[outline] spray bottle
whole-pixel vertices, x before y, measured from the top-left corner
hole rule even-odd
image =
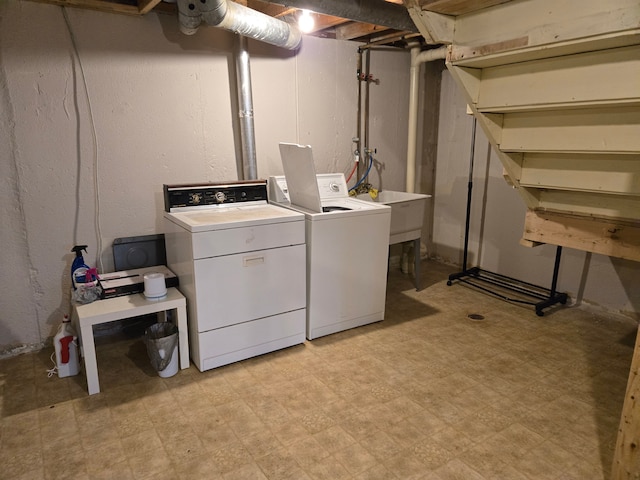
[[[53,340],[56,358],[57,371],[60,378],[77,375],[79,372],[78,343],[78,338],[71,325],[68,315],[64,314],[64,318],[55,335]]]
[[[72,248],[72,252],[75,252],[76,256],[72,264],[71,269],[71,275],[72,283],[74,290],[77,288],[77,283],[86,283],[86,273],[90,267],[85,264],[82,253],[83,249],[86,253],[87,245],[77,245]]]

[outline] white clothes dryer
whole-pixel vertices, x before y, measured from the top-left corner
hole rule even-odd
[[[388,261],[388,244],[391,208],[387,206],[350,198],[343,173],[315,175],[311,147],[288,144],[280,144],[285,176],[269,177],[269,201],[305,214],[305,223],[307,258],[307,285],[306,335],[309,340],[352,328],[383,320],[385,307]]]
[[[303,215],[268,203],[266,180],[220,184],[164,185],[165,202],[164,223],[167,263],[180,279],[180,289],[187,298],[191,358],[200,371],[206,370],[304,342],[305,338],[305,228]]]

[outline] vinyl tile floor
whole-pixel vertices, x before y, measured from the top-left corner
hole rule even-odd
[[[150,365],[142,339],[109,338],[97,346],[101,393],[88,397],[84,375],[60,379],[47,376],[52,349],[0,360],[0,479],[190,479],[225,480],[328,479],[519,480],[532,479],[593,480],[608,479],[637,328],[635,321],[595,314],[579,307],[554,307],[538,318],[531,307],[509,304],[461,284],[445,285],[451,268],[436,263],[423,262],[423,290],[415,292],[411,277],[394,270],[389,274],[386,320],[202,373],[192,366],[170,378],[160,378]],[[483,320],[471,320],[470,314],[482,315]]]

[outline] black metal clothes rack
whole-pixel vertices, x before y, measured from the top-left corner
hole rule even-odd
[[[557,245],[551,288],[549,289],[510,277],[485,270],[478,267],[467,268],[468,262],[468,249],[474,165],[475,141],[477,122],[475,116],[473,120],[467,202],[463,259],[463,271],[449,275],[447,285],[451,286],[455,280],[461,282],[509,302],[525,304],[534,306],[536,315],[540,316],[544,315],[543,309],[547,308],[559,303],[565,305],[569,297],[566,293],[560,293],[556,292],[558,273],[561,259],[562,247]],[[487,286],[481,285],[483,281]]]

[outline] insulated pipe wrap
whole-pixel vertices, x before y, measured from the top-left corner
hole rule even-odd
[[[199,1],[203,13],[202,16],[203,20],[208,24],[214,26],[218,26],[224,19],[228,12],[228,5],[226,0],[205,0],[205,2],[197,0],[191,0],[194,2]]]
[[[292,50],[298,47],[301,40],[301,34],[298,29],[282,21],[235,3],[229,3],[227,14],[218,26],[248,37],[278,46]]]
[[[208,24],[214,26],[267,43],[292,50],[299,46],[301,39],[301,33],[296,27],[242,5],[224,0],[177,0],[178,6],[180,30],[185,34],[190,35],[194,34],[203,20]]]

